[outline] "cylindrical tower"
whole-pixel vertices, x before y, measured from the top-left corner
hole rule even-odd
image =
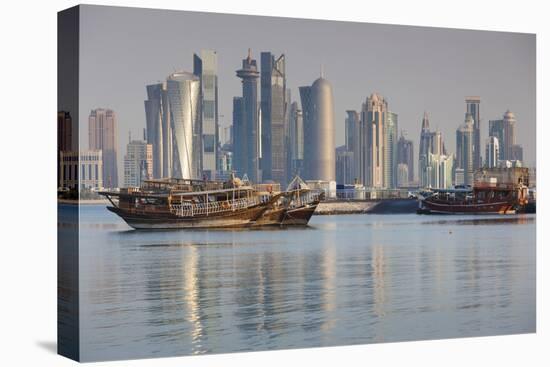
[[[311,87],[301,87],[300,90],[304,121],[304,175],[305,179],[312,180],[335,181],[335,129],[333,99],[332,87],[328,81],[321,77],[315,81]]]
[[[169,76],[167,83],[167,90],[170,106],[171,124],[171,128],[173,136],[173,172],[172,176],[178,178],[200,178],[200,152],[201,146],[200,142],[199,115],[199,94],[200,82],[198,77],[188,72],[178,72]]]

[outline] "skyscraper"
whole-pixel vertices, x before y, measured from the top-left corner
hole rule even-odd
[[[442,133],[439,131],[430,132],[429,120],[427,112],[424,112],[424,117],[423,115],[419,151],[419,180],[421,187],[428,187],[431,181],[430,165],[428,161],[429,157],[429,154],[446,155],[446,150],[444,145]]]
[[[57,148],[58,152],[63,151],[72,151],[72,119],[70,113],[66,111],[58,111],[58,115],[57,136]]]
[[[304,134],[302,110],[299,109],[297,102],[293,102],[290,106],[289,123],[289,145],[290,167],[289,178],[291,178],[295,175],[301,175],[303,167],[304,147]]]
[[[285,132],[286,128],[285,123],[287,102],[286,97],[287,92],[286,87],[285,56],[283,53],[277,58],[270,52],[261,52],[261,115],[262,119],[261,124],[261,162],[262,178],[265,180],[273,180],[277,182],[284,183],[287,178],[286,168],[287,158],[286,136]]]
[[[385,99],[377,93],[373,93],[367,99],[362,108],[362,116],[361,147],[365,150],[362,153],[362,161],[360,165],[361,170],[360,175],[361,181],[365,186],[373,188],[382,188],[386,187],[385,176],[385,156],[386,152],[385,145],[386,141],[385,134],[385,127],[387,123],[387,119],[388,105]]]
[[[172,133],[173,149],[172,177],[181,178],[196,179],[201,178],[201,164],[200,159],[201,147],[200,124],[200,106],[199,102],[200,92],[200,82],[198,77],[191,73],[187,72],[177,72],[170,75],[167,80],[167,91],[170,113],[170,126]]]
[[[430,152],[428,154],[427,168],[426,171],[427,182],[426,186],[432,188],[443,189],[447,189],[452,187],[453,168],[453,156],[450,156],[442,154],[434,154]]]
[[[425,171],[427,164],[427,160],[428,154],[430,150],[431,144],[431,138],[432,136],[430,131],[428,113],[425,111],[423,116],[422,123],[420,139],[419,148],[419,167],[418,165],[419,173],[419,180],[422,187],[426,186]]]
[[[154,167],[153,158],[153,146],[145,141],[137,140],[130,140],[127,145],[127,151],[124,160],[124,187],[139,187],[144,180],[151,179],[153,176]]]
[[[241,125],[240,133],[245,134],[238,138],[239,142],[246,141],[244,154],[235,155],[235,165],[241,169],[241,174],[247,174],[249,179],[253,182],[259,182],[262,180],[259,163],[260,152],[259,145],[260,132],[257,90],[257,81],[259,77],[256,60],[251,58],[251,51],[249,48],[247,58],[242,61],[242,68],[236,71],[237,77],[242,78],[242,113],[238,120]],[[235,131],[235,139],[237,139],[237,131]]]
[[[397,188],[397,146],[398,114],[388,111],[386,114],[386,120],[384,138],[385,138],[384,145],[385,152],[384,155],[384,186],[387,188]]]
[[[284,153],[285,161],[284,165],[285,179],[285,184],[289,183],[293,179],[295,175],[292,171],[293,165],[292,166],[291,147],[291,107],[292,101],[290,88],[286,88],[285,93],[285,104],[284,127],[284,145],[285,155]]]
[[[513,147],[516,143],[516,135],[515,130],[516,120],[515,116],[511,111],[507,110],[504,114],[502,119],[498,120],[489,120],[489,135],[497,138],[499,142],[499,160],[514,160],[512,153]]]
[[[246,128],[244,125],[243,110],[243,97],[233,97],[233,117],[232,121],[233,141],[233,168],[236,172],[237,176],[241,177],[245,174],[247,167],[247,160],[246,156],[248,149],[247,133]]]
[[[57,169],[58,167],[57,178],[58,176],[57,183],[58,187],[62,186],[60,163],[60,156],[61,152],[67,152],[72,150],[72,119],[69,112],[65,111],[58,111],[57,138]]]
[[[480,128],[481,121],[480,120],[480,96],[470,96],[466,98],[466,113],[471,115],[473,119],[473,127],[474,131],[473,144],[473,170],[480,168],[482,164]]]
[[[165,83],[159,83],[146,86],[147,94],[147,100],[144,101],[146,117],[146,142],[151,145],[153,150],[153,177],[158,178],[167,177],[172,174],[165,167],[165,163],[168,167],[172,155],[164,151],[164,145],[166,144],[169,146],[167,137],[170,136],[170,131],[168,117],[165,112],[169,110],[163,105],[168,104],[166,96],[166,87]]]
[[[304,86],[299,88],[303,113],[304,127],[304,136],[308,143],[304,143],[304,178],[308,180],[312,180],[335,181],[335,128],[334,115],[333,96],[331,84],[326,79],[321,76],[310,86]]]
[[[457,129],[456,136],[456,150],[457,148],[456,157],[456,168],[463,170],[464,177],[463,184],[466,185],[473,185],[474,159],[474,118],[468,113],[466,113],[465,122]]]
[[[339,184],[353,184],[355,179],[352,175],[353,161],[353,152],[347,149],[346,144],[341,146],[337,147],[335,152],[336,158],[336,182]]]
[[[521,145],[515,144],[514,144],[511,149],[511,159],[509,160],[515,161],[519,161],[523,162],[523,149]]]
[[[405,163],[398,163],[397,174],[397,184],[399,188],[403,188],[409,186],[411,182],[409,178],[409,174],[408,165]]]
[[[397,145],[397,164],[405,164],[407,167],[407,181],[409,186],[414,180],[414,150],[413,141],[405,138],[405,137],[402,131]]]
[[[201,159],[202,165],[202,174],[208,178],[214,179],[217,166],[217,159],[219,138],[218,131],[218,90],[217,67],[217,55],[216,51],[210,50],[201,50],[200,55],[194,54],[194,73],[200,80],[200,102],[201,106],[200,123],[200,133],[202,136]]]
[[[358,112],[354,110],[346,110],[345,129],[345,145],[347,150],[352,153],[352,163],[350,167],[350,174],[353,178],[353,183],[357,179],[359,182],[360,162],[360,153],[361,121],[360,116]]]
[[[485,167],[490,168],[494,168],[498,166],[499,154],[499,141],[497,137],[493,136],[489,136],[486,142],[486,161]]]
[[[102,177],[104,186],[108,188],[114,188],[118,187],[117,143],[117,129],[116,116],[113,110],[107,109],[99,108],[91,111],[89,117],[88,133],[89,141],[89,150],[101,150],[103,163],[102,167],[103,171]]]

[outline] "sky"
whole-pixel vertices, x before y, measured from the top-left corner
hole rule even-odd
[[[337,146],[344,143],[345,110],[354,109],[360,111],[361,105],[371,93],[378,92],[386,98],[390,110],[398,114],[399,130],[412,140],[417,154],[423,112],[428,111],[431,128],[441,130],[448,151],[455,153],[456,130],[464,120],[466,96],[480,96],[482,152],[488,133],[488,120],[500,119],[508,108],[516,115],[516,141],[524,147],[524,162],[531,167],[535,165],[535,142],[536,42],[534,34],[372,24],[366,23],[300,19],[84,5],[80,10],[80,131],[81,147],[87,148],[87,123],[90,110],[97,108],[111,108],[117,113],[119,175],[122,179],[122,163],[130,130],[134,139],[141,138],[145,127],[144,101],[146,97],[146,85],[160,81],[176,70],[192,71],[193,54],[203,49],[216,49],[218,56],[219,109],[221,126],[231,125],[233,96],[241,96],[241,83],[235,74],[251,47],[253,57],[260,65],[260,52],[269,51],[277,55],[284,53],[286,58],[287,87],[291,89],[291,100],[300,102],[298,87],[312,84],[320,75],[320,69],[333,88]]]

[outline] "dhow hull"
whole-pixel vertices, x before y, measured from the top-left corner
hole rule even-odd
[[[236,228],[245,227],[258,218],[267,208],[260,206],[239,211],[224,213],[220,215],[196,217],[179,217],[171,213],[165,213],[152,215],[150,214],[134,213],[113,207],[107,207],[110,211],[116,214],[120,217],[130,226],[135,229],[206,229],[229,228]]]

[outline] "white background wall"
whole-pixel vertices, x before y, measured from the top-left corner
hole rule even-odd
[[[68,366],[74,363],[55,354],[56,326],[56,122],[56,12],[78,3],[73,1],[27,1],[5,0],[0,11],[1,69],[0,105],[3,109],[0,132],[1,145],[0,214],[2,218],[0,234],[0,308],[0,364],[6,366]],[[98,4],[148,7],[355,21],[537,33],[537,117],[538,196],[539,204],[537,235],[537,334],[513,336],[477,338],[284,351],[99,363],[93,366],[273,366],[286,365],[349,366],[382,365],[457,366],[540,366],[548,364],[549,327],[548,280],[549,268],[548,231],[541,223],[549,223],[546,166],[539,163],[547,161],[549,147],[542,144],[542,136],[548,136],[549,99],[550,29],[547,10],[543,1],[492,1],[467,0],[457,1],[389,0],[376,2],[339,0],[324,4],[312,1],[280,0],[276,1],[214,0],[192,1],[93,1]]]

